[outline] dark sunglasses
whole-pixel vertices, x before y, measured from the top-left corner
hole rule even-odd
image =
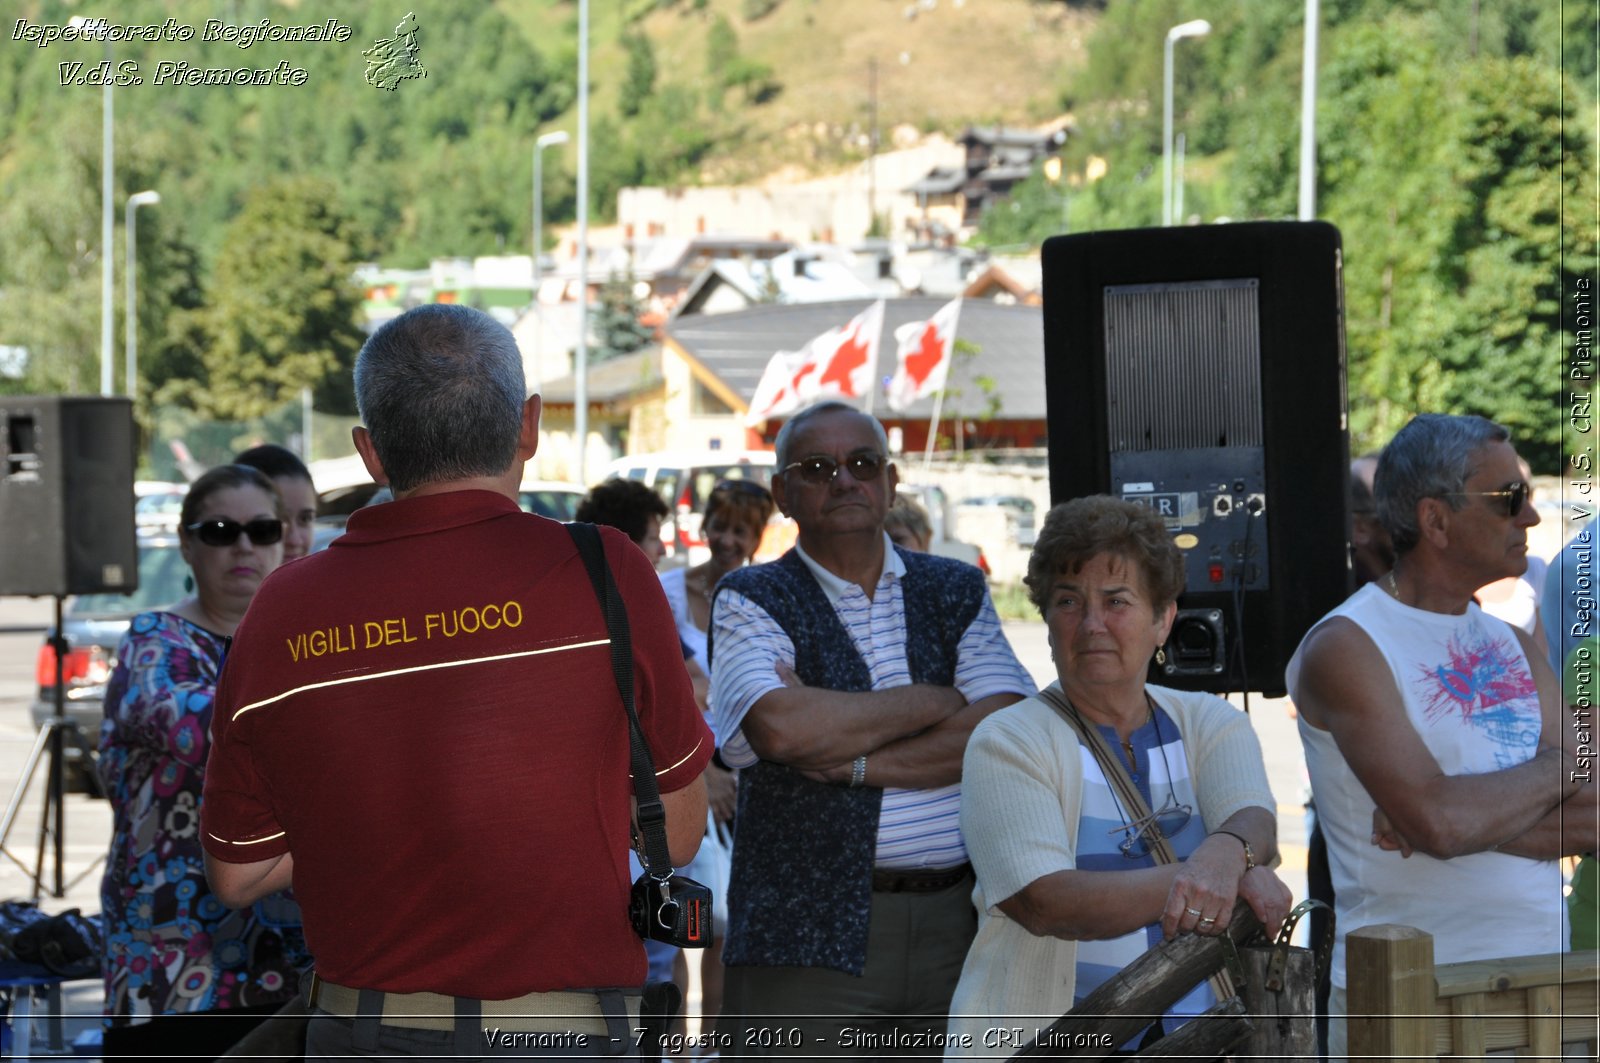
[[[243,532],[255,546],[265,546],[277,543],[283,538],[283,522],[277,519],[259,518],[243,524],[235,521],[221,519],[196,522],[183,527],[206,546],[225,547],[233,545]]]
[[[874,454],[857,454],[846,458],[842,463],[826,457],[819,456],[809,457],[785,466],[782,473],[798,470],[802,481],[819,485],[832,483],[841,468],[846,468],[856,481],[865,483],[875,479],[882,473],[888,458]]]
[[[1500,490],[1476,492],[1450,492],[1453,497],[1480,497],[1500,499],[1501,510],[1504,516],[1514,518],[1520,513],[1531,495],[1531,487],[1526,481],[1517,481]]]

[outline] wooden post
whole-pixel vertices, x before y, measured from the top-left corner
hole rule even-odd
[[[1346,938],[1346,961],[1348,1057],[1371,1061],[1412,1059],[1435,1056],[1434,1019],[1436,1000],[1432,935],[1414,928],[1390,924],[1380,924],[1351,931]]]
[[[1274,947],[1241,949],[1240,956],[1245,975],[1242,990],[1248,1013],[1253,1019],[1254,1030],[1247,1046],[1240,1054],[1259,1061],[1308,1059],[1317,1055],[1315,1011],[1316,963],[1314,953],[1305,949],[1288,949],[1282,989],[1275,991],[1266,989],[1267,971]]]

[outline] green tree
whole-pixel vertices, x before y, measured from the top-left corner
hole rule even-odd
[[[1595,260],[1594,232],[1577,218],[1581,178],[1594,148],[1559,77],[1532,57],[1480,57],[1472,63],[1453,64],[1433,50],[1438,28],[1433,16],[1401,14],[1342,34],[1327,67],[1326,128],[1362,132],[1323,138],[1321,214],[1341,227],[1344,244],[1352,435],[1362,450],[1382,443],[1416,411],[1480,413],[1506,423],[1537,470],[1557,468],[1561,419],[1551,414],[1561,385],[1560,348],[1573,337],[1561,331],[1560,298]]]
[[[645,311],[644,304],[633,294],[634,280],[631,274],[623,275],[614,274],[600,288],[594,323],[595,343],[593,361],[600,362],[630,354],[648,345],[652,339],[651,330],[642,324],[640,319]]]
[[[619,112],[626,117],[632,117],[638,114],[643,104],[656,89],[657,65],[653,48],[648,37],[638,32],[625,34],[622,41],[627,57],[627,64],[619,98]]]
[[[25,172],[4,183],[9,194],[0,197],[0,343],[25,349],[29,355],[22,379],[0,378],[0,391],[15,393],[98,393],[100,377],[99,354],[102,249],[99,228],[98,115],[91,120],[70,120],[58,132],[60,151],[56,156],[20,160]]]
[[[191,405],[220,418],[243,419],[265,414],[311,386],[318,408],[340,413],[354,411],[350,375],[363,335],[357,321],[362,295],[351,278],[358,254],[350,223],[337,204],[336,190],[330,183],[304,177],[269,182],[254,191],[229,229],[203,321],[205,382],[188,397]]]

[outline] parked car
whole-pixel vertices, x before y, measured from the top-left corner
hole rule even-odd
[[[158,531],[175,532],[179,519],[182,503],[187,491],[186,485],[151,481],[142,481],[136,484],[135,523],[140,533]]]
[[[183,585],[187,571],[175,533],[154,533],[139,537],[139,588],[131,594],[98,593],[70,596],[63,605],[63,631],[69,647],[62,663],[64,689],[63,716],[77,724],[89,748],[98,746],[105,688],[115,664],[116,650],[134,615],[176,604],[188,593]],[[55,715],[56,656],[49,640],[52,628],[36,657],[37,694],[29,709],[36,729]],[[317,527],[311,550],[320,550],[340,534],[339,527]],[[76,760],[78,753],[68,742],[69,758]]]
[[[519,486],[519,506],[524,511],[564,522],[575,520],[577,508],[586,493],[578,485],[560,481],[524,479]],[[388,486],[371,485],[376,489],[367,495],[359,508],[364,508],[392,501],[394,495]],[[319,524],[342,526],[348,519],[348,514],[319,516]]]
[[[958,505],[963,508],[999,509],[1006,514],[1008,527],[1014,542],[1019,546],[1030,547],[1035,543],[1037,536],[1035,524],[1035,506],[1032,500],[1023,496],[979,496],[964,499]]]
[[[710,555],[700,531],[701,512],[712,489],[721,480],[753,479],[770,488],[776,457],[771,451],[679,451],[640,454],[620,458],[608,464],[602,477],[637,480],[653,488],[670,509],[668,519],[663,522],[661,532],[669,565],[696,564]],[[775,528],[771,546],[765,538],[756,560],[766,560],[779,555],[794,538]]]
[[[519,486],[519,504],[523,510],[563,522],[575,520],[577,507],[587,493],[578,485],[560,481],[536,480],[525,478]]]
[[[987,576],[992,572],[980,546],[961,541],[953,537],[954,521],[949,500],[943,488],[933,484],[911,484],[902,482],[897,489],[898,493],[908,496],[919,504],[928,513],[931,533],[928,553],[962,560],[977,567]]]

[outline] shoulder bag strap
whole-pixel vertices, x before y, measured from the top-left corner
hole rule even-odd
[[[613,669],[617,686],[629,721],[631,766],[639,827],[643,837],[646,868],[657,879],[669,878],[673,871],[665,831],[665,813],[656,782],[652,759],[634,707],[631,636],[624,604],[615,586],[597,526],[587,523],[573,522],[565,525],[587,569],[607,625]]]
[[[1085,721],[1064,694],[1058,690],[1046,688],[1040,692],[1040,697],[1060,714],[1074,729],[1100,765],[1103,773],[1135,821],[1149,821],[1145,832],[1152,854],[1158,863],[1167,864],[1179,862],[1152,815],[1147,803],[1130,777],[1126,766],[1109,747],[1097,728]],[[1232,979],[1225,967],[1212,973],[1208,978],[1219,1003],[1237,994]]]
[[[1047,688],[1039,695],[1073,726],[1083,743],[1093,754],[1120,801],[1136,822],[1149,822],[1144,835],[1157,862],[1165,864],[1178,862],[1162,832],[1152,818],[1151,810],[1129,775],[1127,766],[1109,747],[1097,728],[1085,721],[1061,691]]]

